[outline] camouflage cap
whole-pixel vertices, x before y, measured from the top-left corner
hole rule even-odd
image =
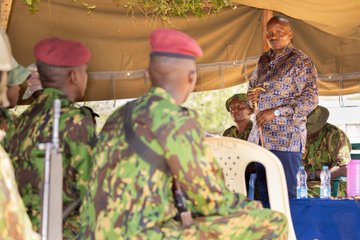
[[[15,62],[15,68],[12,69],[9,73],[7,84],[8,86],[12,86],[21,85],[29,76],[31,72],[30,71],[28,68],[26,68],[19,64],[14,60]]]
[[[246,102],[246,99],[247,97],[245,93],[240,93],[242,94],[236,94],[231,97],[226,101],[225,106],[227,111],[229,112],[230,110],[230,105],[233,100],[235,100],[235,99],[239,101]]]
[[[327,121],[329,116],[329,112],[328,109],[322,106],[318,105],[307,117],[307,124],[306,122],[307,134],[309,135],[313,134],[317,132],[325,125]]]

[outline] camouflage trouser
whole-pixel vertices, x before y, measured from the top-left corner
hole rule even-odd
[[[320,196],[320,181],[309,181],[307,182],[308,186],[308,197],[315,198],[321,197]],[[339,183],[339,187],[336,191],[337,193],[335,197],[343,197],[347,196],[346,187],[346,182],[341,182]],[[331,181],[331,188],[333,192],[334,186],[334,181]]]
[[[187,240],[192,239],[196,240],[201,239],[250,239],[254,240],[257,239],[261,240],[274,239],[287,239],[288,231],[287,219],[283,214],[266,209],[257,209],[250,211],[242,211],[226,216],[216,216],[197,218],[192,226],[189,228],[184,229],[179,222],[174,221],[170,221],[166,223],[159,228],[148,229],[135,237],[135,239],[185,239]]]

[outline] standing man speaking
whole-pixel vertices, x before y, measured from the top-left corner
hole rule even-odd
[[[270,50],[262,54],[253,73],[252,77],[249,83],[249,89],[247,95],[250,102],[255,109],[256,120],[251,131],[248,141],[258,144],[261,138],[263,139],[262,146],[274,153],[280,160],[284,168],[288,188],[289,198],[296,198],[296,174],[301,164],[302,152],[304,152],[306,137],[306,116],[317,106],[318,100],[318,90],[316,85],[317,71],[314,65],[309,57],[301,51],[295,48],[291,42],[293,35],[290,23],[287,19],[277,16],[273,16],[268,22],[266,26],[266,37]],[[257,164],[257,171],[260,194],[264,207],[269,207],[265,171],[263,165]],[[257,91],[258,86],[265,91]]]

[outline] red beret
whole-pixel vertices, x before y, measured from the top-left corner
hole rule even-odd
[[[73,67],[80,66],[86,64],[90,60],[91,56],[90,50],[86,46],[79,42],[61,39],[56,37],[52,37],[40,41],[36,44],[33,51],[35,56],[38,61],[51,65],[62,67]]]
[[[203,52],[201,48],[197,42],[185,33],[171,29],[157,29],[152,32],[150,36],[151,52],[151,56],[166,56],[173,57],[188,58],[195,59],[195,57],[202,56]]]

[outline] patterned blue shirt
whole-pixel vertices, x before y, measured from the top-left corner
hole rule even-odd
[[[259,86],[265,88],[267,92],[261,92],[259,96],[258,107],[259,112],[269,109],[276,108],[280,110],[280,115],[264,125],[262,129],[264,140],[265,148],[269,150],[274,150],[288,152],[304,152],[306,137],[306,117],[312,110],[316,108],[318,101],[318,89],[316,83],[317,71],[310,58],[301,51],[295,48],[291,44],[283,49],[281,53],[276,56],[271,49],[263,54],[260,58],[249,83],[249,90]],[[248,141],[259,144],[259,129],[255,121]]]

